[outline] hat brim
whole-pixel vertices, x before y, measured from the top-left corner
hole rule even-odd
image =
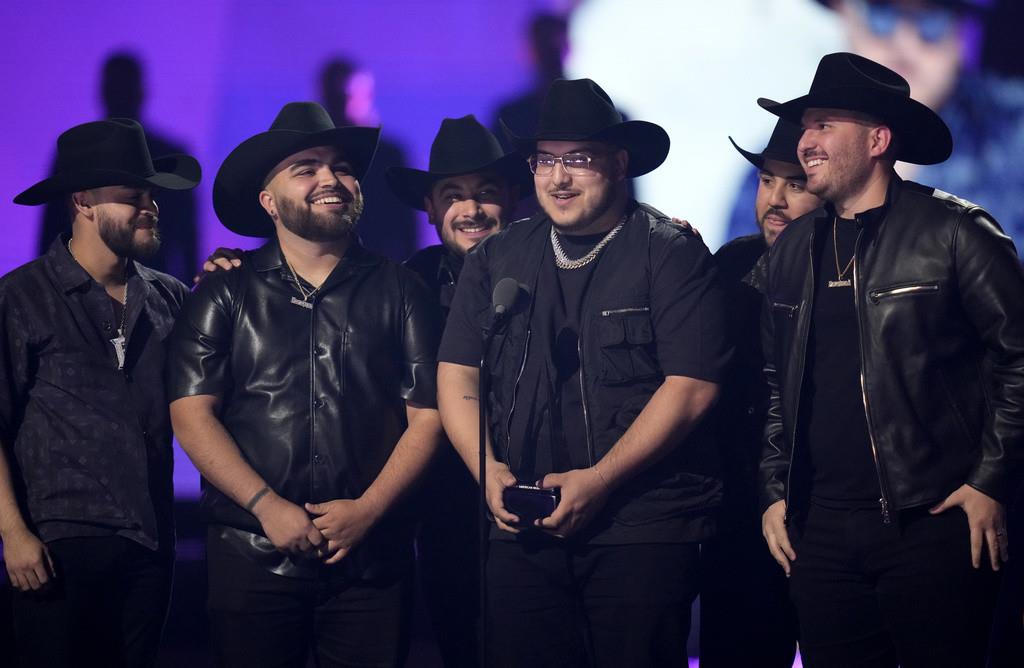
[[[385,173],[386,181],[396,197],[405,204],[415,209],[425,210],[424,199],[429,195],[435,183],[446,178],[481,172],[493,172],[507,179],[510,184],[518,188],[518,198],[522,199],[532,194],[534,190],[533,176],[524,158],[519,153],[510,153],[493,162],[469,169],[452,172],[433,172],[404,167],[389,167]]]
[[[730,135],[728,138],[736,150],[749,162],[758,169],[763,169],[764,163],[768,160],[772,160],[800,166],[798,160],[793,156],[787,156],[767,150],[760,153],[755,153],[744,149],[737,144]]]
[[[649,173],[662,164],[667,157],[670,149],[670,139],[666,131],[658,125],[645,121],[634,120],[614,124],[594,133],[567,133],[563,132],[539,133],[532,136],[522,136],[517,134],[501,120],[502,128],[518,152],[525,156],[531,155],[535,150],[538,141],[600,141],[610,143],[625,149],[629,155],[629,164],[626,176],[635,177]]]
[[[935,112],[919,102],[900,93],[887,91],[876,88],[848,86],[844,87],[824,88],[781,104],[764,98],[758,98],[758,104],[767,111],[789,121],[800,124],[805,110],[813,108],[840,109],[865,113],[875,117],[892,127],[898,142],[897,160],[922,165],[936,164],[945,161],[952,153],[952,135],[947,125]]]
[[[275,235],[274,222],[259,203],[259,195],[265,178],[271,169],[286,157],[300,151],[317,146],[333,146],[340,149],[346,159],[352,163],[354,176],[361,182],[369,168],[379,140],[380,129],[350,126],[309,133],[287,130],[272,130],[254,136],[244,141],[227,156],[218,171],[213,187],[213,203],[217,217],[227,229],[240,235],[265,238]]]
[[[79,191],[108,186],[120,185],[146,187],[153,187],[166,190],[188,190],[197,186],[201,179],[201,166],[194,157],[182,154],[175,154],[153,159],[154,174],[147,177],[118,170],[84,170],[76,172],[55,174],[35,184],[14,197],[14,204],[25,205],[42,205],[62,196]]]

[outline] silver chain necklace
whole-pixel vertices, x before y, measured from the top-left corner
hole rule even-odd
[[[592,262],[606,245],[618,234],[626,222],[628,215],[624,215],[617,225],[613,228],[585,255],[577,259],[570,259],[560,244],[558,232],[552,227],[550,231],[550,239],[555,258],[556,266],[561,269],[572,270],[581,268]]]

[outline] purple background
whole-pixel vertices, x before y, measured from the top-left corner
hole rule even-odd
[[[335,55],[349,56],[376,75],[377,105],[385,135],[404,146],[413,165],[425,165],[430,143],[442,117],[473,113],[489,124],[496,103],[529,83],[529,66],[521,34],[529,14],[556,4],[537,0],[482,2],[476,0],[353,2],[346,0],[310,0],[300,3],[264,0],[178,0],[173,2],[94,0],[81,4],[44,0],[25,2],[8,0],[0,5],[0,80],[6,93],[0,114],[3,137],[0,155],[0,213],[6,232],[0,251],[0,275],[33,258],[41,209],[15,206],[10,200],[19,191],[47,175],[58,134],[69,127],[103,116],[98,91],[100,65],[112,50],[126,50],[137,54],[145,66],[148,98],[143,111],[143,124],[185,144],[202,163],[205,174],[197,193],[200,204],[200,253],[223,244],[250,246],[255,242],[231,235],[216,222],[209,200],[213,177],[225,155],[243,139],[267,128],[281,106],[288,101],[315,99],[316,72],[324,60]],[[433,230],[422,225],[422,241],[433,241]]]

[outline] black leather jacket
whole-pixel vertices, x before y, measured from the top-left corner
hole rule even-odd
[[[359,497],[378,475],[407,426],[406,402],[436,407],[436,356],[439,326],[436,303],[423,284],[412,272],[354,245],[305,306],[275,240],[246,255],[240,269],[208,275],[187,300],[173,332],[168,355],[168,398],[205,394],[220,395],[224,401],[219,416],[246,460],[278,494],[297,504]],[[365,564],[410,552],[412,527],[403,512],[394,512],[373,530],[353,556]],[[205,481],[200,509],[205,521],[262,536],[262,529],[255,517]]]
[[[880,504],[884,522],[889,520],[892,512],[938,502],[965,482],[997,500],[1005,501],[1024,450],[1024,275],[1013,245],[989,214],[978,206],[945,193],[893,177],[882,216],[871,220],[861,219],[852,278],[860,337],[860,354],[861,385],[870,440],[882,493]],[[760,473],[762,510],[784,498],[790,515],[800,503],[799,483],[791,474],[814,291],[814,236],[833,220],[831,209],[819,209],[790,224],[767,254],[767,301],[763,326],[767,379],[772,390]]]

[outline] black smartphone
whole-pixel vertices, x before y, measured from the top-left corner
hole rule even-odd
[[[516,526],[523,527],[532,526],[535,520],[550,516],[556,508],[560,500],[560,492],[559,488],[545,489],[530,485],[517,484],[504,489],[503,498],[505,508],[520,519]]]

